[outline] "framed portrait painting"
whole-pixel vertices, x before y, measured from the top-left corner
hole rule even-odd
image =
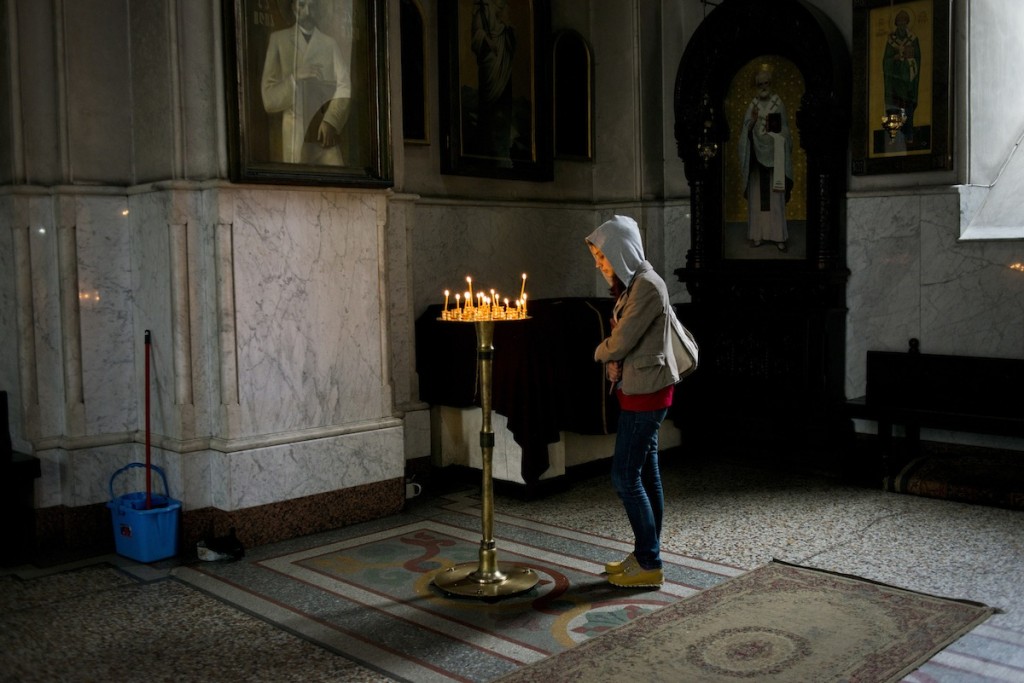
[[[952,169],[952,99],[952,61],[950,35],[952,0],[854,0],[854,99],[852,172],[858,175]]]
[[[450,174],[539,181],[552,180],[553,173],[551,89],[550,0],[439,0],[439,57],[441,125],[441,172]]]
[[[236,182],[264,182],[346,186],[390,186],[392,182],[388,81],[386,0],[229,0],[225,5],[229,146],[232,180]]]

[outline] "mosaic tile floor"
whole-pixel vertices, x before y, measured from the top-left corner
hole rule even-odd
[[[173,570],[176,578],[270,620],[279,620],[286,611],[291,629],[330,649],[402,680],[465,680],[483,683],[566,649],[628,621],[657,610],[743,572],[738,568],[669,553],[664,554],[666,582],[660,590],[621,590],[609,585],[602,574],[605,559],[624,556],[628,549],[621,542],[601,536],[584,534],[551,524],[497,513],[494,522],[497,559],[502,565],[529,569],[539,579],[535,587],[498,599],[446,595],[432,580],[438,573],[460,564],[480,568],[481,508],[477,492],[455,492],[409,514],[290,543],[291,547],[256,548],[243,562],[211,563]]]
[[[683,563],[743,571],[776,559],[851,574],[931,594],[982,602],[1003,610],[905,679],[909,682],[1019,681],[1024,679],[1024,513],[850,487],[826,475],[781,472],[727,459],[701,465],[671,453],[664,458],[667,510],[664,539],[665,551]],[[0,681],[319,681],[458,680],[425,673],[422,667],[387,675],[367,656],[359,664],[342,655],[345,649],[320,637],[285,600],[227,600],[182,579],[182,572],[212,573],[214,563],[141,565],[115,555],[44,570],[26,566],[0,572]],[[629,530],[605,475],[575,481],[563,492],[531,501],[497,494],[495,508],[498,528],[512,520],[526,535],[533,524],[562,539],[566,552],[580,559],[573,570],[593,573],[593,566],[628,549]],[[247,551],[247,559],[292,558],[291,565],[307,572],[314,566],[301,553],[311,548],[402,525],[449,523],[454,506],[471,506],[475,491],[435,491],[429,486],[399,517]],[[462,680],[487,680],[473,676],[469,662]],[[434,655],[439,660],[455,652],[439,648]],[[680,581],[679,600],[685,593],[691,581]],[[581,552],[583,538],[597,539]],[[469,512],[465,529],[476,531]],[[364,633],[368,641],[385,634]]]

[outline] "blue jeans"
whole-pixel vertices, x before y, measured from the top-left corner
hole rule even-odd
[[[667,409],[641,412],[620,411],[611,474],[612,483],[624,507],[635,538],[634,554],[639,565],[645,569],[653,569],[662,567],[660,552],[660,538],[664,507],[664,498],[658,460],[658,430],[667,413]]]

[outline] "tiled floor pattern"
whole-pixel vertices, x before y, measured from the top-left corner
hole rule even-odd
[[[619,542],[520,518],[498,515],[494,524],[500,562],[533,570],[540,578],[535,589],[495,601],[446,595],[431,583],[437,571],[460,564],[480,565],[481,515],[478,496],[460,492],[437,501],[439,505],[368,528],[361,527],[339,532],[334,540],[270,555],[259,549],[243,562],[176,568],[175,577],[270,620],[280,621],[285,610],[291,627],[307,638],[399,679],[419,681],[487,681],[545,657],[741,573],[737,568],[670,554],[665,557],[667,582],[660,591],[614,589],[601,576],[604,561],[629,551]]]
[[[663,461],[667,499],[664,541],[667,558],[695,573],[664,592],[676,598],[701,587],[693,576],[736,573],[776,559],[860,576],[917,591],[986,603],[1003,610],[904,679],[916,683],[1024,682],[1024,512],[953,503],[848,486],[828,474],[787,471],[767,462],[695,459],[677,453]],[[358,664],[343,655],[350,646],[335,639],[339,630],[324,620],[309,619],[280,596],[267,600],[217,575],[230,567],[216,563],[140,565],[115,555],[84,562],[60,572],[23,567],[0,573],[0,681],[319,681],[446,680],[435,677],[459,666],[429,666],[464,654],[441,643],[404,669],[385,676],[372,648],[401,660],[401,648],[380,647],[384,633],[364,632]],[[517,559],[536,555],[536,537],[549,537],[546,557],[573,556],[572,571],[591,576],[600,563],[628,552],[629,527],[605,476],[577,480],[564,492],[533,500],[496,495],[495,518],[499,551]],[[479,508],[474,491],[442,496],[430,487],[400,516],[248,551],[246,560],[266,563],[263,573],[278,580],[298,571],[303,581],[331,578],[302,553],[329,543],[345,543],[409,525],[447,533],[468,544],[479,537]],[[358,588],[366,598],[386,603],[387,596],[365,584]],[[366,606],[356,606],[335,620],[365,618]],[[459,676],[464,680],[481,680],[468,660]]]

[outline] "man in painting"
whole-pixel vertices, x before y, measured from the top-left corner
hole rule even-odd
[[[781,252],[787,250],[788,230],[786,219],[786,204],[790,197],[793,185],[791,138],[785,107],[780,97],[772,91],[773,72],[769,64],[761,64],[754,77],[755,95],[746,109],[738,143],[740,170],[743,174],[744,196],[748,203],[748,237],[752,246],[757,247],[766,242],[773,242]]]
[[[516,48],[516,34],[513,26],[509,24],[507,18],[508,0],[474,0],[471,28],[471,49],[476,56],[478,68],[478,101],[477,138],[478,152],[510,162],[513,140],[516,135],[511,84],[512,66]]]
[[[882,64],[886,110],[895,109],[902,109],[906,118],[902,130],[907,146],[913,145],[914,139],[914,113],[917,106],[921,67],[921,49],[918,37],[909,30],[910,16],[906,10],[900,10],[896,15],[894,21],[895,28],[888,37],[884,51]]]
[[[281,115],[281,147],[279,160],[289,163],[340,165],[344,162],[339,144],[341,132],[347,118],[351,92],[349,55],[344,55],[336,40],[317,28],[317,0],[291,0],[296,24],[271,34],[262,75],[262,99],[266,112]]]

